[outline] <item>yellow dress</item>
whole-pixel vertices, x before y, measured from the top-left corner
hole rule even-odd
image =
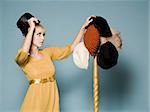
[[[27,52],[23,51],[23,49],[19,49],[16,55],[15,61],[21,68],[29,81],[37,79],[42,79],[54,77],[55,71],[54,65],[52,61],[55,60],[61,60],[67,57],[72,53],[71,46],[72,45],[68,45],[66,46],[61,48],[57,47],[51,48],[45,48],[39,51],[43,54],[44,58],[40,59],[36,59],[31,57]],[[20,112],[59,112],[59,95],[56,80],[52,80],[54,81],[50,81],[43,83],[31,83],[26,94],[24,100],[20,109]]]

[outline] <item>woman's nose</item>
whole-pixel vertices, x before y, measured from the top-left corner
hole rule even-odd
[[[41,34],[41,39],[44,40],[44,36],[42,35]]]

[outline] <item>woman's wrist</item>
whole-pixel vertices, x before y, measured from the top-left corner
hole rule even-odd
[[[85,30],[85,27],[81,27],[80,30],[81,31],[85,32],[86,28]]]
[[[35,27],[29,27],[28,30],[28,32],[33,31],[34,31]]]

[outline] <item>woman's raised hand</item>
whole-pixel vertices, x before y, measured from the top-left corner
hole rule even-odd
[[[89,16],[86,20],[85,22],[80,29],[79,33],[77,35],[72,43],[71,47],[72,51],[76,45],[80,42],[81,42],[83,36],[85,31],[86,31],[86,28],[89,24],[90,23],[94,20],[92,19],[97,17],[95,16],[91,15],[93,16]]]
[[[30,52],[30,48],[32,44],[32,39],[35,27],[35,23],[39,23],[37,18],[33,17],[29,19],[28,22],[29,25],[28,32],[24,40],[24,42],[22,46],[23,50],[29,53]]]
[[[30,18],[28,21],[28,23],[31,29],[32,27],[34,30],[35,26],[35,23],[39,23],[37,18],[35,17]]]
[[[92,19],[97,17],[93,15],[92,15],[88,17],[85,22],[82,26],[82,27],[80,28],[85,30],[88,25],[94,20]]]

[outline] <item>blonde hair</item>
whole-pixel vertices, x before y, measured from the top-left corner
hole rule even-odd
[[[41,24],[36,24],[36,27],[40,27],[45,30],[44,26]]]
[[[46,31],[46,30],[42,24],[36,24],[35,29],[37,28],[41,28],[45,33]]]

